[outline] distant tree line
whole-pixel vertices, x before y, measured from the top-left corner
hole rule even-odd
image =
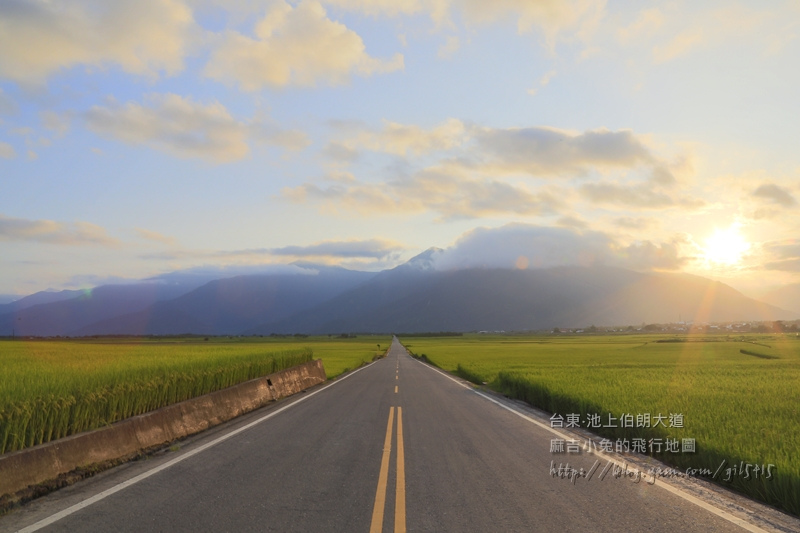
[[[463,336],[463,333],[459,332],[425,332],[421,333],[397,333],[393,335],[400,337],[452,337]]]

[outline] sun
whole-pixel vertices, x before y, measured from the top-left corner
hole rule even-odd
[[[751,246],[740,233],[738,225],[735,224],[726,229],[716,229],[714,232],[706,241],[704,249],[704,256],[707,263],[721,265],[731,266],[740,262],[744,254]]]

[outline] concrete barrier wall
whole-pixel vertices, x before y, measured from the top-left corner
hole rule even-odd
[[[30,486],[54,479],[63,474],[98,463],[122,459],[136,455],[142,451],[167,444],[181,438],[197,433],[265,405],[272,401],[297,393],[325,381],[326,375],[321,360],[316,360],[222,390],[172,405],[116,423],[107,427],[75,435],[26,449],[0,456],[0,496],[13,494]]]

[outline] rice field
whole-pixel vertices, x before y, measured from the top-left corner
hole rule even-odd
[[[211,338],[206,342],[202,338],[146,339],[51,340],[0,341],[0,454],[6,453],[99,427],[171,404],[221,389],[318,358],[322,359],[329,378],[372,360],[378,353],[378,342],[388,349],[391,337],[343,339],[313,338]]]
[[[646,453],[682,469],[693,468],[720,472],[716,481],[795,514],[800,514],[800,340],[795,336],[723,336],[676,338],[641,336],[473,336],[442,338],[404,338],[400,340],[415,354],[424,355],[434,364],[476,383],[486,382],[491,388],[565,418],[571,414],[579,415],[580,425],[616,443],[620,439],[646,439]],[[666,438],[682,443],[685,438],[695,438],[696,452],[666,452]],[[652,418],[649,426],[620,427],[624,416],[648,415]],[[746,465],[772,465],[769,478],[740,467]],[[652,427],[657,415],[663,416],[658,427]],[[652,448],[650,438],[661,445]],[[669,423],[679,419],[682,427]]]

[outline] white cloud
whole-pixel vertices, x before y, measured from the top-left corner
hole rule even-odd
[[[118,241],[108,236],[106,232],[102,227],[86,222],[63,223],[50,220],[33,220],[9,217],[0,214],[0,241],[26,241],[62,245],[98,245],[111,246],[116,245]]]
[[[17,113],[18,109],[17,103],[0,88],[0,117],[5,116],[9,116]]]
[[[45,0],[10,0],[0,3],[0,77],[26,84],[40,84],[57,71],[83,64],[95,66],[117,65],[127,72],[155,77],[160,72],[173,74],[181,70],[194,24],[190,10],[181,0],[116,0],[112,2],[85,0],[66,2],[53,2]]]
[[[270,249],[269,254],[283,256],[304,257],[351,258],[384,259],[405,249],[401,244],[384,239],[367,239],[365,240],[331,241],[325,241],[305,246],[289,246]]]
[[[173,247],[177,246],[177,242],[175,238],[163,235],[163,234],[154,231],[141,228],[135,228],[136,232],[140,238],[150,241],[155,242],[169,246]]]
[[[632,217],[622,216],[624,217],[618,217],[613,220],[613,224],[618,227],[629,230],[634,230],[641,231],[656,228],[659,224],[654,218]]]
[[[557,72],[554,70],[550,70],[541,77],[539,84],[543,87],[548,85],[552,79],[556,76]]]
[[[256,26],[255,39],[234,31],[226,31],[205,68],[205,74],[218,81],[235,82],[244,90],[254,91],[269,87],[300,86],[314,86],[320,83],[335,85],[347,82],[353,73],[365,76],[399,70],[404,67],[402,54],[397,54],[390,60],[377,59],[365,53],[365,46],[360,36],[342,24],[329,19],[322,5],[315,1],[305,0],[295,7],[282,0],[273,4],[265,16]]]
[[[541,31],[548,49],[553,50],[562,35],[567,34],[586,40],[604,14],[606,0],[495,0],[491,1],[481,0],[454,0],[452,6],[460,11],[467,20],[474,23],[488,23],[503,18],[511,18],[516,21],[518,33],[525,33],[535,28]]]
[[[590,231],[583,233],[564,228],[541,227],[522,224],[510,224],[497,228],[478,227],[459,237],[455,244],[436,256],[434,265],[437,270],[476,268],[514,268],[521,258],[525,258],[523,264],[530,268],[544,268],[567,265],[592,265],[608,255],[611,240],[604,234]]]
[[[204,104],[173,94],[157,95],[149,95],[145,104],[130,102],[124,105],[115,103],[105,106],[94,106],[85,114],[89,128],[99,134],[112,137],[129,144],[144,144],[183,158],[199,157],[218,162],[234,161],[244,157],[249,153],[248,139],[258,140],[291,149],[303,148],[308,142],[304,134],[298,131],[282,130],[268,118],[260,117],[249,123],[236,120],[221,103],[215,102]]]
[[[438,213],[440,220],[464,219],[501,214],[530,215],[552,214],[563,206],[563,202],[556,196],[546,191],[532,191],[523,186],[511,184],[504,181],[471,176],[456,168],[441,166],[423,170],[411,177],[378,184],[358,182],[341,182],[324,188],[310,183],[293,188],[284,188],[283,196],[296,203],[312,202],[321,204],[324,211],[338,214],[415,213],[430,211]]]
[[[339,8],[359,12],[371,16],[382,15],[386,16],[411,15],[419,13],[428,13],[435,22],[442,23],[447,19],[450,0],[324,0],[325,4]]]
[[[649,241],[638,242],[622,246],[608,235],[602,232],[538,226],[514,223],[497,228],[476,228],[462,235],[454,245],[434,255],[434,267],[439,270],[474,268],[546,268],[571,265],[589,266],[596,265],[613,266],[638,270],[675,270],[686,262],[687,258],[681,256],[678,242],[655,244]]]
[[[672,38],[668,43],[653,48],[653,57],[656,63],[666,62],[687,54],[694,48],[704,43],[708,38],[702,28],[694,28],[682,32]]]
[[[649,8],[640,12],[636,20],[628,26],[617,29],[617,38],[623,44],[628,44],[635,42],[644,37],[648,37],[659,30],[665,22],[665,15],[657,8]]]
[[[339,127],[342,133],[335,143],[338,150],[347,148],[351,160],[359,148],[402,156],[414,155],[418,156],[437,151],[452,151],[459,155],[456,162],[465,168],[489,174],[511,174],[520,173],[543,177],[584,175],[591,170],[606,169],[629,169],[641,166],[650,168],[654,177],[663,184],[675,182],[671,166],[664,163],[654,155],[641,137],[628,130],[611,131],[606,129],[573,132],[547,127],[509,128],[494,128],[473,126],[452,118],[426,130],[416,125],[385,121],[381,129],[373,129],[354,124],[344,124]]]
[[[70,124],[70,114],[60,113],[48,110],[39,112],[39,116],[43,126],[47,129],[54,132],[57,136],[62,136],[69,130]]]
[[[787,29],[779,17],[782,10],[765,9],[759,10],[735,4],[716,9],[702,9],[691,16],[687,22],[686,13],[676,11],[665,24],[659,24],[660,29],[669,35],[668,40],[653,47],[653,58],[656,63],[662,63],[684,56],[697,49],[735,40],[740,42],[745,39],[754,46],[759,46],[766,50],[775,50],[776,43],[780,41],[780,48],[795,37]],[[643,38],[650,37],[644,34]]]
[[[614,132],[604,129],[575,133],[546,127],[504,129],[480,128],[475,130],[474,134],[480,153],[484,157],[483,166],[503,172],[523,172],[538,176],[555,175],[581,175],[594,168],[628,168],[643,164],[652,165],[657,161],[644,144],[633,132],[624,130]]]
[[[653,184],[625,184],[605,182],[599,183],[588,183],[581,186],[580,191],[583,196],[593,203],[614,205],[645,209],[661,209],[676,206],[682,206],[688,208],[699,208],[706,204],[703,200],[679,197],[663,191]]]
[[[12,145],[5,142],[0,141],[0,157],[7,159],[11,159],[15,157],[16,153]]]
[[[456,36],[448,36],[444,44],[439,47],[438,53],[438,57],[443,59],[447,59],[451,58],[460,47],[460,39]]]
[[[140,284],[142,280],[122,277],[113,275],[105,275],[83,274],[73,276],[63,283],[62,287],[67,288],[82,288],[99,287],[105,285],[119,285]]]
[[[542,76],[539,82],[539,87],[544,87],[548,85],[552,79],[556,76],[557,72],[554,70],[550,70]],[[532,96],[535,96],[538,92],[538,88],[531,88],[526,91]]]
[[[797,201],[789,191],[775,184],[770,183],[768,184],[763,184],[758,187],[752,192],[752,196],[787,208],[794,207],[798,205]]]
[[[139,257],[146,260],[191,262],[208,261],[212,264],[222,262],[227,263],[225,276],[260,273],[298,273],[313,274],[317,272],[293,265],[286,265],[285,262],[296,260],[310,260],[327,264],[350,265],[358,268],[367,266],[372,268],[387,264],[396,264],[406,247],[400,243],[391,240],[378,238],[373,239],[327,240],[308,245],[294,245],[272,248],[254,248],[227,250],[193,250],[174,246],[172,239],[166,238],[157,233],[144,230],[138,230],[143,238],[171,245],[168,249],[144,254]],[[220,267],[206,267],[210,269],[217,269]]]
[[[35,131],[32,127],[26,126],[24,127],[18,127],[11,130],[12,133],[19,136],[26,137],[33,135]]]
[[[281,128],[279,124],[274,120],[266,116],[260,115],[248,124],[249,136],[254,140],[281,147],[285,149],[294,151],[303,149],[312,142],[305,133],[299,130],[287,129]]]
[[[356,149],[336,141],[330,141],[323,150],[323,154],[330,159],[334,161],[343,163],[350,164],[359,159],[360,155],[359,151]]]
[[[589,223],[582,219],[575,216],[567,215],[559,218],[556,222],[558,226],[568,228],[572,228],[577,230],[581,230],[588,229]]]
[[[130,102],[124,105],[114,104],[107,107],[94,106],[85,114],[89,128],[99,134],[113,137],[129,144],[145,144],[181,157],[200,157],[219,162],[230,161],[243,158],[249,151],[246,141],[246,127],[231,116],[223,105],[216,102],[209,104],[201,104],[175,94],[150,95],[146,105]]]
[[[681,255],[681,243],[677,241],[670,242],[657,245],[649,241],[639,241],[617,250],[616,258],[618,263],[626,268],[637,270],[678,270],[687,264],[690,258]]]
[[[389,16],[427,14],[438,28],[451,28],[455,26],[455,21],[463,21],[471,25],[488,24],[501,20],[510,20],[516,23],[518,33],[522,34],[536,30],[540,31],[548,48],[553,51],[558,40],[564,37],[586,40],[593,31],[604,14],[606,0],[426,0],[324,0],[324,4],[373,16]]]
[[[384,120],[383,128],[378,130],[364,129],[353,136],[342,139],[338,144],[351,150],[365,149],[404,156],[410,154],[418,156],[429,152],[447,150],[461,146],[468,138],[466,128],[462,122],[451,118],[428,130],[415,125],[403,124]]]
[[[764,243],[763,248],[767,258],[767,262],[763,265],[765,269],[800,273],[800,239],[790,239],[782,241],[773,241]]]
[[[625,185],[609,181],[585,183],[577,188],[590,203],[654,209],[676,206],[694,208],[704,205],[700,201],[681,196],[672,190],[678,183],[672,170],[683,172],[684,160],[679,158],[677,164],[667,164],[654,154],[643,138],[625,130],[615,132],[604,129],[581,132],[572,132],[544,127],[498,129],[468,125],[454,118],[428,129],[386,121],[381,129],[371,129],[359,123],[332,124],[338,131],[338,140],[330,142],[325,150],[326,155],[342,166],[357,161],[364,150],[407,157],[433,154],[439,161],[416,171],[413,167],[420,162],[411,158],[398,162],[388,170],[393,175],[379,184],[355,180],[323,186],[311,183],[283,190],[283,195],[295,202],[315,202],[331,213],[421,212],[431,210],[439,214],[441,220],[509,214],[531,216],[558,214],[564,210],[565,193],[552,185],[542,189],[540,178],[559,177],[582,180],[596,173],[628,174]],[[520,181],[535,178],[536,188]]]

